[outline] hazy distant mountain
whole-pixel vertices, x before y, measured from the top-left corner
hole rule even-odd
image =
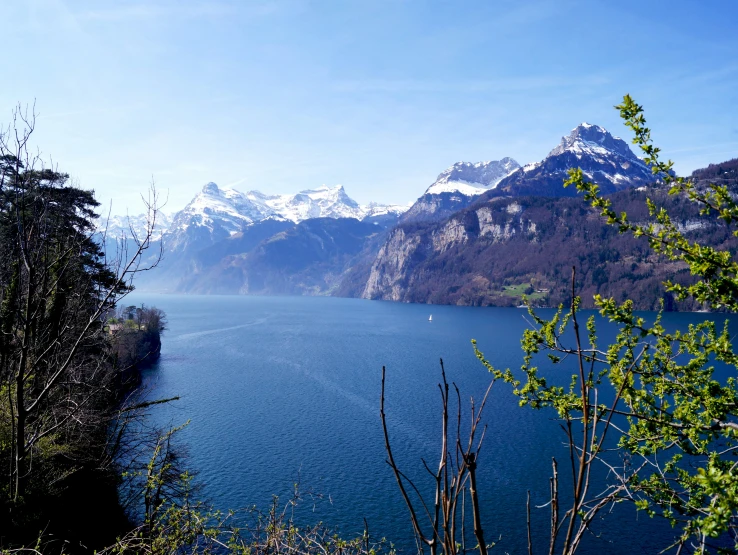
[[[234,236],[199,252],[191,261],[190,267],[177,286],[177,291],[190,293],[326,295],[332,293],[342,281],[344,273],[351,269],[355,263],[363,258],[367,249],[374,255],[379,245],[373,246],[386,235],[386,228],[378,224],[351,218],[310,218],[276,232],[257,242],[247,235],[259,232],[265,226],[283,226],[285,222],[265,221],[248,228],[241,237]]]
[[[305,228],[314,232],[319,227],[333,227],[331,220],[363,221],[366,225],[367,235],[372,235],[396,224],[399,216],[409,207],[371,203],[363,207],[349,197],[342,186],[305,190],[293,195],[267,195],[257,191],[241,192],[231,188],[220,188],[214,183],[208,183],[181,211],[174,215],[163,236],[164,258],[157,270],[141,277],[138,283],[140,288],[164,291],[222,291],[218,283],[207,284],[202,281],[202,275],[212,275],[214,280],[224,279],[225,274],[215,270],[226,257],[241,257],[250,252],[262,242],[272,240],[277,235],[287,231],[304,222],[317,222]],[[237,288],[227,287],[230,292],[236,293],[241,290],[241,283]],[[340,225],[328,233],[339,233]],[[256,260],[254,255],[247,260]]]
[[[497,186],[501,180],[521,166],[514,159],[507,157],[497,161],[491,161],[475,163],[463,162],[458,162],[441,173],[435,181],[401,218],[403,222],[441,219],[469,205],[473,199]]]
[[[148,222],[146,213],[137,215],[115,216],[101,216],[97,221],[97,227],[100,232],[105,232],[110,239],[132,238],[134,233],[138,237],[144,237],[147,231]],[[173,218],[165,212],[158,212],[156,216],[155,229],[155,236],[158,237],[170,227]]]
[[[386,214],[395,219],[408,208],[403,206],[371,204],[367,206],[361,206],[348,196],[342,186],[320,188],[302,191],[296,194],[267,195],[257,191],[241,192],[231,188],[220,188],[214,183],[208,183],[203,188],[184,209],[175,215],[165,237],[165,247],[168,252],[179,252],[193,248],[197,249],[218,242],[238,233],[250,226],[266,220],[279,220],[297,223],[311,218],[355,218],[359,220]]]

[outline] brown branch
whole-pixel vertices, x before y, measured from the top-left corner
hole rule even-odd
[[[386,370],[384,366],[382,368],[382,376],[380,402],[380,416],[382,424],[385,442],[385,446],[388,456],[388,462],[393,471],[403,498],[409,510],[414,531],[417,538],[431,547],[433,540],[428,540],[423,534],[418,522],[415,510],[411,501],[406,491],[398,468],[395,462],[390,443],[389,438],[384,408],[385,398],[385,378]]]
[[[533,555],[531,525],[530,497],[530,490],[527,491],[526,512],[527,536],[527,543],[528,555]]]
[[[551,497],[550,501],[551,505],[551,524],[549,550],[549,555],[553,555],[559,528],[559,516],[558,511],[559,507],[558,484],[558,472],[556,459],[552,457],[552,476],[550,480],[550,485]]]

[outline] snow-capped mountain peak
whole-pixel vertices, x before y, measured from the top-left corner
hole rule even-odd
[[[220,190],[216,183],[212,182],[209,182],[203,186],[201,193],[206,194],[214,195],[218,195],[220,194]]]
[[[440,219],[469,205],[477,197],[496,187],[500,181],[518,169],[520,165],[512,158],[506,157],[499,160],[493,160],[474,163],[466,162],[457,162],[442,172],[435,181],[401,218],[403,222]]]
[[[245,196],[254,201],[262,203],[280,217],[290,220],[296,223],[310,218],[325,217],[339,218],[344,217],[351,217],[361,219],[364,209],[346,194],[344,187],[340,185],[329,187],[324,185],[318,188],[302,190],[296,194],[266,195],[258,191],[249,191]]]
[[[568,171],[572,168],[580,168],[586,177],[600,185],[602,193],[610,193],[626,188],[646,185],[654,180],[653,174],[646,164],[633,153],[626,142],[597,125],[583,123],[575,127],[542,161],[529,164],[516,171],[499,183],[495,194],[504,195],[520,195],[565,196],[577,194],[574,189],[565,189],[561,186],[568,176]]]
[[[426,194],[435,194],[459,192],[467,196],[475,196],[495,187],[505,177],[521,166],[513,158],[505,157],[498,161],[487,161],[475,163],[465,162],[457,162],[442,172],[431,186],[426,190]]]
[[[211,182],[206,184],[185,208],[176,214],[168,231],[169,247],[174,250],[185,247],[192,243],[204,243],[208,244],[235,234],[247,226],[274,216],[274,210],[262,203],[256,202],[237,190],[229,188],[219,188],[216,183]]]
[[[611,134],[605,129],[597,125],[590,124],[585,122],[573,129],[568,136],[562,138],[560,144],[549,153],[549,157],[558,155],[567,151],[573,153],[579,157],[583,155],[598,156],[618,155],[632,161],[640,161],[624,140]]]

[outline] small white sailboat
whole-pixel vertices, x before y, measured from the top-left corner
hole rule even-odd
[[[432,313],[429,317],[429,321],[432,321]]]

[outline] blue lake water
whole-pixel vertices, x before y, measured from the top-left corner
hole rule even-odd
[[[475,357],[469,339],[476,338],[482,351],[498,367],[519,368],[522,361],[520,338],[527,325],[524,310],[516,309],[414,305],[353,299],[290,297],[183,296],[134,294],[125,302],[158,306],[168,314],[169,328],[164,335],[161,362],[144,377],[151,398],[181,396],[181,400],[153,411],[152,420],[161,425],[190,423],[180,436],[189,449],[189,465],[197,471],[206,496],[217,508],[267,507],[275,493],[286,499],[299,479],[302,489],[323,494],[322,500],[306,500],[297,516],[304,521],[324,521],[346,536],[362,531],[365,517],[372,535],[386,537],[407,552],[414,549],[410,522],[390,469],[386,464],[379,410],[382,365],[387,367],[386,413],[396,458],[402,469],[431,491],[420,457],[437,465],[440,427],[439,358],[443,358],[449,380],[459,385],[463,399],[482,397],[490,377]],[[489,425],[480,460],[479,479],[483,522],[488,541],[497,541],[496,553],[525,553],[525,495],[530,489],[533,506],[547,503],[551,460],[556,455],[565,488],[567,456],[563,434],[552,413],[520,407],[506,384],[496,383],[488,403],[485,421]],[[667,525],[623,506],[605,517],[607,526],[594,527],[603,534],[587,538],[583,553],[653,553],[665,547],[672,533]],[[547,543],[548,509],[533,510],[534,534],[539,553]],[[667,326],[680,326],[703,319],[703,314],[668,314]],[[558,371],[565,382],[574,368]]]

